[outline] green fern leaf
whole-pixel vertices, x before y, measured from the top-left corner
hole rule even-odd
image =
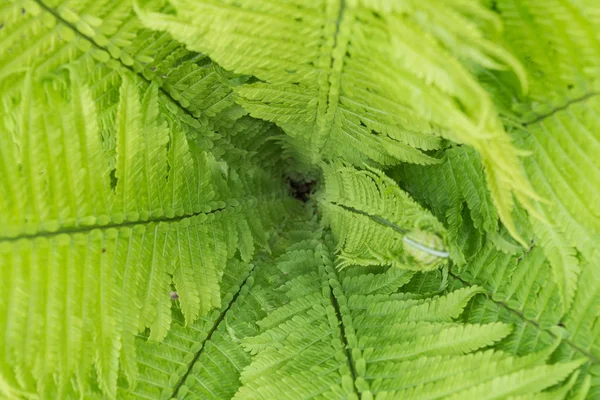
[[[325,189],[320,202],[323,210],[325,223],[330,226],[338,242],[338,247],[342,250],[340,266],[355,264],[364,265],[393,265],[400,268],[419,270],[429,270],[437,268],[444,263],[448,255],[445,249],[446,236],[443,228],[438,221],[409,198],[393,181],[378,170],[372,169],[363,171],[340,164],[323,165]]]
[[[442,163],[436,165],[423,167],[411,165],[404,165],[395,169],[391,174],[416,199],[432,208],[436,216],[444,221],[449,232],[449,236],[453,241],[450,251],[453,261],[459,265],[465,264],[471,253],[475,253],[480,248],[470,249],[464,249],[462,230],[467,226],[463,213],[469,211],[469,219],[473,221],[473,235],[480,235],[480,231],[494,236],[498,229],[498,213],[493,203],[490,192],[486,188],[486,183],[482,164],[479,156],[471,149],[463,147],[455,147],[445,151]],[[478,240],[474,238],[468,238],[470,243]]]
[[[319,237],[318,226],[308,223],[291,223],[274,244],[271,256],[256,264],[248,278],[222,292],[226,299],[232,293],[237,293],[221,311],[213,316],[210,337],[204,335],[211,323],[207,321],[200,330],[190,331],[203,346],[196,345],[197,355],[184,367],[170,357],[174,345],[181,346],[183,333],[172,329],[163,345],[140,340],[140,365],[156,365],[151,370],[144,367],[155,384],[122,391],[123,398],[163,397],[174,392],[180,398],[314,398],[357,398],[363,396],[378,398],[422,398],[459,396],[471,393],[501,393],[488,390],[504,382],[512,394],[551,395],[542,390],[563,379],[581,363],[547,364],[548,357],[557,346],[551,346],[543,351],[518,358],[501,351],[477,349],[505,336],[511,328],[504,324],[461,324],[455,320],[471,298],[482,291],[476,287],[456,291],[435,299],[419,299],[415,295],[394,293],[393,289],[374,295],[370,293],[374,282],[386,275],[386,271],[360,275],[363,285],[346,287],[346,274],[357,278],[359,269],[349,268],[337,273],[332,267],[332,248]],[[169,356],[168,369],[179,370],[173,375],[156,369]],[[290,269],[285,266],[292,257],[300,268]],[[220,368],[213,370],[214,362],[224,355],[229,358],[220,361]],[[575,384],[572,377],[561,391],[567,391]],[[436,318],[428,309],[453,310],[440,312]],[[305,240],[297,241],[290,247],[288,240],[302,236]],[[398,322],[381,325],[381,321],[392,319]],[[240,268],[243,264],[232,263],[230,267]],[[284,295],[273,297],[273,293],[281,291]],[[215,376],[221,376],[220,384],[216,384]],[[233,282],[233,274],[229,274],[228,282]],[[304,291],[298,291],[299,284],[304,286]]]
[[[599,128],[596,114],[589,111],[598,107],[597,89],[597,72],[600,67],[599,39],[596,34],[599,21],[593,17],[598,11],[597,5],[572,5],[555,0],[547,7],[540,7],[536,1],[506,1],[497,2],[500,15],[507,27],[504,36],[508,46],[521,60],[531,78],[531,90],[528,96],[520,95],[508,77],[500,76],[490,82],[492,90],[506,93],[498,100],[506,103],[507,112],[506,121],[521,148],[532,155],[523,159],[523,167],[534,188],[547,202],[533,205],[543,220],[533,222],[533,229],[553,267],[554,274],[566,307],[570,304],[575,293],[577,278],[581,272],[580,262],[575,255],[578,251],[588,260],[596,263],[599,259],[595,244],[599,231],[597,210],[598,198],[598,145],[593,133]],[[512,29],[517,24],[522,28]],[[562,35],[556,35],[557,29]]]
[[[600,235],[597,95],[600,66],[600,7],[591,0],[412,1],[351,0],[95,1],[22,0],[0,3],[0,280],[4,285],[0,295],[0,397],[11,399],[263,399],[381,399],[412,398],[594,399],[600,396],[600,279],[596,243]]]
[[[210,2],[181,2],[175,4],[177,15],[163,14],[141,6],[138,11],[144,23],[153,28],[167,31],[194,51],[206,53],[226,68],[242,74],[253,75],[263,81],[242,86],[236,90],[240,102],[253,116],[275,122],[293,138],[292,142],[311,154],[313,160],[343,158],[357,164],[369,160],[385,165],[396,164],[399,160],[428,165],[436,161],[414,148],[426,150],[439,148],[438,136],[471,145],[481,154],[490,187],[500,215],[511,233],[518,237],[510,214],[513,207],[512,193],[528,208],[533,194],[519,167],[516,154],[488,95],[471,74],[470,64],[477,64],[486,68],[501,69],[508,65],[516,71],[521,81],[525,82],[523,70],[512,56],[486,36],[487,28],[498,27],[499,22],[493,14],[477,5],[464,2],[450,5],[440,1],[429,4],[403,2],[393,5],[376,1],[344,1],[292,2],[276,6],[266,1],[227,2],[217,5]],[[434,106],[438,113],[429,112]]]
[[[2,296],[1,328],[6,334],[0,358],[3,391],[63,398],[74,387],[78,393],[91,393],[96,385],[108,398],[115,398],[119,370],[133,386],[139,377],[133,336],[149,327],[151,340],[163,340],[171,323],[171,283],[178,292],[181,308],[188,324],[220,305],[219,284],[226,261],[241,247],[246,259],[254,250],[254,243],[264,245],[271,229],[286,215],[286,189],[282,181],[273,181],[269,167],[246,166],[238,173],[210,153],[213,135],[164,89],[129,70],[128,56],[110,47],[110,39],[93,30],[104,22],[80,15],[66,3],[54,10],[29,2],[26,9],[11,3],[3,13],[11,24],[0,33],[3,43],[10,46],[16,32],[33,32],[24,42],[12,42],[20,60],[29,62],[29,70],[14,69],[11,63],[2,64],[2,149],[0,167],[4,175],[0,193],[0,278],[10,288]],[[261,222],[257,230],[241,230],[235,241],[225,236],[226,230],[238,220]],[[115,8],[109,18],[134,18],[128,36],[140,29],[130,6]],[[125,46],[118,36],[125,33],[121,29],[111,38]],[[55,44],[56,36],[65,34],[64,41]],[[56,50],[61,54],[58,65],[54,59]],[[118,58],[105,60],[104,53]],[[217,100],[210,97],[206,106]],[[33,48],[35,56],[25,50]]]

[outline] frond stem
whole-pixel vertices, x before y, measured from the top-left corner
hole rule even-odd
[[[340,334],[348,362],[353,381],[353,383],[356,382],[357,374],[352,355],[348,342],[342,317],[338,301],[334,294],[333,287],[329,284],[331,302],[334,308],[336,316],[338,320],[340,329]],[[356,394],[359,399],[361,396],[355,384],[353,387]]]
[[[572,105],[585,101],[596,96],[600,95],[600,92],[593,91],[574,99],[567,101],[564,105],[557,107],[546,113],[540,115],[528,121],[523,122],[522,125],[525,126],[540,122],[545,119],[546,119],[559,112],[566,109]]]
[[[202,342],[202,346],[194,356],[189,365],[187,370],[174,387],[172,395],[168,398],[177,398],[178,391],[185,382],[190,373],[191,373],[194,366],[202,354],[206,346],[206,343],[210,341],[214,333],[220,324],[224,319],[227,313],[240,295],[242,289],[246,284],[249,278],[252,274],[255,268],[255,263],[247,274],[243,281],[225,308],[223,308],[218,317],[214,322],[206,337]]]

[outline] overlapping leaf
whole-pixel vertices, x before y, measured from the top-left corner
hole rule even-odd
[[[212,113],[196,119],[158,85],[122,66],[130,64],[122,59],[105,60],[100,44],[111,46],[101,38],[91,45],[89,27],[110,24],[110,10],[104,21],[76,14],[67,3],[53,11],[34,3],[4,5],[5,28],[0,33],[0,41],[21,61],[30,63],[30,68],[20,69],[10,62],[2,64],[0,124],[0,169],[4,175],[0,187],[0,280],[7,286],[0,296],[0,328],[5,334],[0,352],[1,394],[19,393],[27,397],[64,398],[72,389],[85,394],[97,385],[106,397],[115,397],[119,370],[132,385],[137,380],[134,335],[149,328],[151,341],[164,339],[171,324],[171,291],[177,291],[186,324],[220,306],[219,285],[226,261],[237,253],[248,261],[258,246],[265,246],[269,234],[286,214],[287,190],[282,179],[271,176],[273,163],[246,164],[238,171],[217,158],[209,150],[236,147],[204,127]],[[205,94],[207,107],[217,100]],[[232,127],[239,115],[224,124]],[[118,7],[112,11],[118,14],[125,9]]]
[[[487,173],[488,183],[502,219],[513,235],[519,236],[512,223],[513,194],[527,207],[533,194],[519,167],[516,153],[501,123],[491,99],[470,72],[472,64],[493,69],[513,68],[521,80],[525,80],[522,69],[512,56],[494,42],[499,22],[489,11],[469,1],[459,3],[403,1],[398,2],[325,0],[312,2],[296,1],[281,3],[250,0],[241,2],[175,1],[176,15],[154,12],[151,7],[140,7],[140,15],[146,24],[155,29],[166,30],[192,50],[208,54],[226,69],[255,76],[262,81],[238,87],[239,102],[254,116],[277,123],[304,152],[308,152],[314,161],[339,157],[358,164],[368,160],[385,165],[396,164],[400,161],[424,164],[436,161],[418,150],[439,149],[441,137],[473,146],[481,156]]]
[[[444,264],[448,257],[446,232],[436,218],[417,204],[390,179],[381,172],[374,169],[368,170],[358,170],[353,167],[340,164],[323,165],[324,190],[320,198],[320,204],[324,222],[330,226],[341,251],[341,266],[356,264],[361,265],[392,265],[399,268],[418,270],[432,270]]]
[[[599,252],[597,117],[600,9],[590,0],[540,2],[536,0],[480,2],[346,0],[298,1],[162,1],[72,0],[7,2],[0,7],[0,279],[6,286],[0,294],[0,395],[10,398],[470,398],[596,398],[599,393]],[[319,178],[320,196],[303,211],[287,193],[282,177]],[[525,251],[513,245],[504,228],[527,244]],[[529,156],[518,160],[511,139]],[[134,7],[146,25],[169,33],[144,29]],[[378,169],[409,162],[385,173]],[[536,200],[526,179],[544,200]],[[316,211],[321,221],[306,222]],[[530,91],[522,92],[525,73]],[[290,209],[299,221],[289,223]],[[523,206],[513,207],[513,195]]]

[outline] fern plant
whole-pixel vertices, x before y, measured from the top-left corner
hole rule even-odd
[[[0,4],[0,397],[10,399],[406,399],[600,399],[600,254],[595,245],[600,237],[600,118],[597,113],[600,69],[600,6],[591,0],[398,0],[134,0],[11,0]]]

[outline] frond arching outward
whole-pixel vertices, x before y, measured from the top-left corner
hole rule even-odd
[[[514,236],[519,236],[512,222],[513,195],[528,208],[534,195],[519,165],[517,155],[503,127],[490,97],[470,71],[476,65],[490,69],[502,69],[509,65],[525,83],[523,70],[513,57],[495,42],[500,21],[493,13],[471,2],[450,3],[443,1],[424,2],[408,1],[397,2],[324,0],[314,2],[296,1],[275,5],[269,1],[248,0],[239,2],[178,1],[174,3],[177,15],[155,12],[152,7],[138,7],[143,22],[154,29],[166,30],[193,50],[208,54],[227,69],[256,76],[261,82],[244,85],[236,89],[239,101],[253,116],[275,122],[317,161],[324,158],[333,159],[341,157],[358,165],[369,160],[382,165],[396,164],[400,161],[427,164],[436,161],[418,150],[430,150],[440,147],[439,136],[470,145],[481,155],[491,192],[503,222]]]
[[[234,399],[274,398],[430,398],[452,396],[463,399],[471,391],[484,392],[502,384],[515,395],[531,395],[564,380],[581,362],[550,365],[544,362],[551,351],[544,351],[519,358],[494,350],[476,351],[508,335],[511,330],[507,324],[465,324],[454,322],[470,299],[481,290],[475,286],[438,297],[426,298],[408,293],[395,293],[397,285],[372,295],[371,283],[376,275],[363,275],[363,285],[354,284],[358,269],[350,268],[338,273],[333,267],[332,251],[326,238],[313,252],[314,243],[307,243],[302,266],[285,275],[289,282],[283,302],[259,322],[260,333],[243,341],[243,346],[254,355],[251,363],[241,374],[242,384]],[[302,284],[305,290],[298,290]]]
[[[12,183],[36,194],[32,202],[20,201],[12,214],[4,213],[16,222],[4,225],[13,235],[4,237],[0,246],[2,282],[11,282],[11,290],[3,294],[3,303],[9,311],[1,327],[8,332],[3,365],[15,367],[15,380],[26,387],[37,381],[38,391],[43,392],[44,379],[57,373],[61,376],[58,386],[63,388],[74,371],[79,375],[80,385],[85,385],[89,367],[94,361],[103,390],[114,394],[118,359],[126,369],[131,356],[133,335],[149,326],[154,340],[164,337],[170,323],[170,277],[180,297],[181,307],[188,323],[219,305],[218,288],[224,262],[244,243],[242,255],[247,258],[253,254],[254,241],[263,242],[269,224],[283,214],[285,190],[266,184],[246,173],[242,178],[254,183],[253,194],[236,182],[241,178],[232,170],[228,171],[229,179],[224,177],[219,165],[209,154],[191,149],[182,131],[159,120],[157,114],[144,123],[150,109],[158,110],[156,88],[149,87],[142,102],[125,74],[117,114],[115,185],[111,188],[110,163],[101,147],[101,132],[93,130],[94,113],[89,91],[82,85],[71,91],[72,104],[89,107],[87,127],[80,138],[70,137],[69,145],[50,153],[42,140],[37,140],[33,132],[66,139],[69,132],[79,130],[68,124],[77,123],[73,109],[65,103],[59,104],[61,94],[46,88],[54,102],[46,108],[43,94],[23,96],[35,104],[27,104],[29,125],[16,134],[21,145],[13,154],[27,158],[21,163],[31,174],[13,177]],[[78,164],[83,162],[88,172],[77,181],[80,191],[55,198],[70,182],[61,183],[36,175],[62,165],[65,180],[72,173],[81,173]],[[68,154],[76,145],[87,146],[89,157],[83,160]],[[244,219],[258,230],[242,229],[239,221]],[[130,370],[128,378],[135,380],[135,371]],[[143,165],[148,158],[153,160],[152,166]],[[262,204],[257,209],[255,193]],[[19,224],[19,217],[30,224]],[[96,173],[93,168],[105,168]]]
[[[172,398],[201,399],[231,399],[239,389],[241,372],[250,364],[251,354],[243,349],[242,339],[259,334],[259,327],[256,322],[265,318],[274,306],[273,301],[281,296],[260,287],[269,281],[289,288],[285,275],[275,268],[274,260],[284,260],[285,256],[299,249],[297,240],[306,247],[319,229],[317,224],[308,224],[297,218],[285,223],[272,242],[271,254],[259,253],[250,265],[235,259],[229,262],[225,271],[221,288],[222,305],[220,310],[216,310],[187,327],[183,326],[182,321],[176,321],[164,341],[159,343],[148,341],[146,337],[141,336],[136,340],[137,364],[140,370],[140,378],[136,387],[124,384],[119,388],[119,397],[126,399],[168,399]],[[306,258],[294,258],[294,263],[301,264]],[[305,254],[312,254],[310,250],[306,250]],[[300,217],[306,216],[301,212]]]
[[[135,68],[116,55],[91,42],[85,24],[99,25],[93,18],[65,21],[77,17],[67,2],[54,11],[37,3],[3,4],[0,42],[12,51],[0,53],[1,63],[0,143],[0,279],[7,288],[0,295],[0,329],[4,334],[0,351],[0,394],[20,393],[47,398],[63,398],[72,391],[82,394],[99,387],[104,398],[115,397],[119,370],[132,385],[137,379],[134,336],[148,327],[150,340],[164,339],[171,324],[171,291],[175,291],[187,325],[220,305],[219,284],[227,260],[239,254],[245,261],[251,259],[256,247],[266,247],[268,237],[295,202],[288,198],[286,185],[268,164],[240,162],[234,167],[218,156],[223,149],[237,146],[209,130],[212,112],[195,118],[196,108],[186,109],[162,85],[134,72]],[[110,32],[134,37],[139,21]],[[219,100],[207,95],[207,104],[199,104],[206,90],[196,93],[194,107],[208,107]],[[109,11],[105,24],[112,18],[124,18],[121,6]],[[232,126],[241,115],[233,115],[227,123],[223,116],[219,126]],[[29,69],[16,68],[21,60]],[[231,100],[227,109],[237,108]],[[129,18],[135,17],[129,4]]]
[[[74,0],[58,0],[36,1],[4,2],[1,9],[4,24],[2,32],[4,50],[0,56],[0,76],[5,76],[22,71],[24,65],[38,76],[52,73],[62,65],[77,59],[98,60],[111,67],[122,66],[156,84],[201,125],[209,128],[234,121],[245,113],[234,101],[231,87],[244,82],[246,78],[224,71],[205,56],[189,52],[183,45],[173,40],[167,33],[151,31],[144,28],[134,11],[130,1],[108,0],[89,2]],[[21,84],[20,80],[16,79],[2,89],[18,90]],[[165,2],[158,0],[149,2],[159,7]]]
[[[582,374],[577,378],[577,382],[564,398],[584,398],[589,389],[588,398],[595,398],[598,392],[597,367],[600,362],[600,336],[597,326],[599,282],[596,269],[583,264],[582,277],[571,305],[566,309],[557,283],[552,282],[550,277],[552,268],[542,249],[536,245],[522,254],[513,256],[503,254],[489,245],[460,273],[451,272],[452,288],[481,284],[488,296],[476,298],[465,310],[463,317],[465,321],[472,323],[483,323],[500,322],[511,323],[514,327],[513,331],[497,348],[515,354],[528,354],[532,351],[539,351],[555,343],[561,343],[551,357],[556,361],[580,360],[585,363]]]
[[[194,324],[194,329],[185,331],[178,327],[172,329],[163,343],[153,343],[138,338],[138,363],[145,378],[134,388],[120,387],[120,396],[127,399],[158,398],[232,398],[236,399],[361,398],[471,398],[492,398],[499,393],[527,398],[545,398],[557,393],[566,393],[574,387],[581,360],[551,364],[548,357],[556,348],[556,341],[524,356],[516,357],[507,352],[488,348],[493,343],[502,344],[505,335],[512,335],[510,325],[502,323],[463,323],[456,320],[473,298],[479,298],[482,288],[473,286],[452,291],[444,295],[429,297],[409,292],[397,292],[408,281],[391,268],[368,273],[359,267],[350,267],[338,273],[333,267],[333,248],[315,223],[288,223],[273,244],[270,256],[259,255],[249,274],[233,272],[249,269],[238,261],[230,263],[225,272],[226,281],[222,287],[223,309]]]
[[[358,170],[353,167],[337,163],[323,165],[324,190],[319,199],[325,224],[330,226],[341,250],[341,266],[356,264],[363,265],[392,265],[399,268],[418,270],[429,270],[437,268],[447,260],[449,254],[446,250],[447,238],[445,230],[435,217],[416,203],[389,178],[376,169]]]
[[[222,399],[231,398],[239,386],[239,376],[242,369],[249,364],[250,356],[242,348],[235,335],[249,335],[257,333],[252,322],[263,315],[261,305],[249,292],[252,288],[254,280],[253,265],[234,259],[229,262],[224,272],[221,288],[222,307],[186,326],[176,317],[172,328],[162,342],[155,342],[142,335],[136,338],[136,362],[140,375],[136,385],[128,385],[123,380],[118,392],[118,398],[127,399],[165,399],[176,398]]]
[[[464,316],[468,322],[483,323],[491,321],[511,322],[515,327],[514,331],[501,345],[501,349],[517,354],[525,354],[532,350],[537,351],[549,345],[556,339],[549,329],[557,325],[565,312],[555,284],[549,278],[550,266],[541,249],[535,246],[526,253],[515,255],[507,255],[495,249],[493,245],[489,244],[459,273],[451,272],[451,275],[469,285],[480,285],[489,294],[489,298],[479,297],[467,308]],[[461,282],[456,282],[460,288]]]
[[[532,222],[534,232],[551,264],[563,299],[567,307],[573,299],[581,270],[580,261],[582,257],[593,265],[598,265],[600,259],[597,244],[600,233],[600,191],[600,146],[597,133],[600,128],[600,119],[597,111],[600,106],[600,84],[598,79],[600,68],[600,22],[597,17],[599,10],[598,4],[591,2],[577,4],[554,0],[542,7],[537,0],[522,1],[504,0],[496,2],[499,14],[507,28],[504,34],[505,43],[522,62],[530,76],[531,90],[528,96],[519,95],[510,78],[500,73],[482,77],[506,110],[505,120],[519,147],[532,154],[522,160],[523,168],[537,193],[547,201],[533,205],[543,219]]]

